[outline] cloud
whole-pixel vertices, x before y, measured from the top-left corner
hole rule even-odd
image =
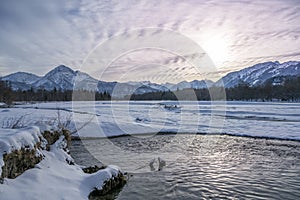
[[[296,0],[243,1],[231,0],[213,0],[207,1],[191,0],[187,1],[171,0],[161,1],[157,0],[149,1],[132,0],[116,1],[96,1],[90,0],[60,1],[56,0],[44,2],[36,0],[25,1],[5,1],[1,3],[0,10],[0,70],[3,75],[17,71],[28,71],[42,75],[55,66],[62,64],[68,65],[75,69],[79,69],[81,64],[92,49],[102,42],[119,34],[123,34],[125,39],[134,42],[135,35],[131,35],[132,30],[141,29],[137,37],[144,37],[146,33],[142,28],[158,27],[175,31],[189,37],[201,46],[216,64],[219,71],[225,73],[261,62],[272,60],[286,61],[291,60],[299,60],[300,32],[300,3]],[[145,65],[141,65],[142,69],[146,75],[155,79],[155,71]],[[170,64],[179,62],[180,58],[173,58],[169,60],[162,58],[166,60],[160,62]],[[175,74],[184,68],[183,75],[189,68],[181,65],[178,70],[174,70]],[[120,73],[119,68],[111,69],[114,74]],[[93,69],[84,68],[83,71],[91,73]],[[96,58],[91,63],[98,64]],[[114,79],[114,75],[109,78]]]

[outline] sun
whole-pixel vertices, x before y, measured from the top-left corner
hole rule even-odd
[[[208,55],[212,60],[216,66],[216,67],[220,67],[224,62],[228,60],[229,56],[228,46],[228,42],[224,39],[220,37],[209,37],[201,43],[201,46]]]
[[[231,58],[232,60],[232,55],[230,55],[230,51],[231,39],[229,36],[225,36],[224,34],[217,33],[213,30],[208,30],[200,34],[197,34],[193,32],[185,32],[185,34],[196,42],[207,54],[211,59],[217,68],[222,68],[225,62],[230,60]]]

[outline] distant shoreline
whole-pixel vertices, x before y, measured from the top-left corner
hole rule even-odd
[[[87,101],[17,101],[12,104],[15,105],[24,105],[29,104],[27,105],[32,105],[40,103],[51,103],[60,102],[58,103],[65,102],[236,102],[255,103],[300,103],[300,100],[290,101],[285,101],[273,100],[269,101],[255,100],[133,100],[117,99],[114,99],[110,100],[105,100]]]

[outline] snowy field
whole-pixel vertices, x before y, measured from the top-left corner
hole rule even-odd
[[[159,132],[204,133],[218,134],[222,133],[240,135],[300,140],[300,103],[240,102],[181,102],[167,101],[161,102],[151,101],[147,102],[143,101],[132,102],[122,101],[118,102],[103,101],[99,102],[59,102],[28,104],[15,106],[14,108],[4,108],[0,109],[0,127],[5,128],[18,124],[15,126],[24,126],[42,124],[47,124],[52,127],[58,124],[68,127],[73,132],[79,130],[76,134],[82,137],[97,137],[114,136],[128,134],[154,134]]]

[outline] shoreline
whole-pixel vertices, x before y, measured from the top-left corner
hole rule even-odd
[[[269,136],[259,136],[243,135],[227,133],[203,133],[199,132],[195,133],[187,133],[165,132],[160,132],[156,133],[147,133],[131,134],[133,135],[127,134],[117,135],[113,136],[101,137],[85,137],[75,136],[71,136],[71,140],[75,140],[73,141],[80,140],[85,140],[104,139],[111,139],[125,137],[143,136],[147,136],[154,135],[152,136],[161,135],[178,135],[176,134],[185,135],[200,135],[213,136],[217,135],[222,136],[236,137],[249,138],[257,139],[274,140],[287,141],[291,141],[300,142],[300,139],[284,138],[280,138]]]
[[[58,103],[65,102],[109,102],[206,102],[234,102],[255,103],[287,103],[291,104],[296,103],[294,104],[300,103],[300,100],[292,101],[280,101],[276,100],[270,101],[264,100],[266,101],[258,100],[214,100],[135,100],[117,99],[114,99],[110,100],[103,100],[79,101],[29,101],[17,101],[12,104],[13,106],[22,105],[32,105],[40,103],[51,103],[60,102]],[[5,106],[3,105],[0,106],[0,108],[2,108],[1,106]]]

